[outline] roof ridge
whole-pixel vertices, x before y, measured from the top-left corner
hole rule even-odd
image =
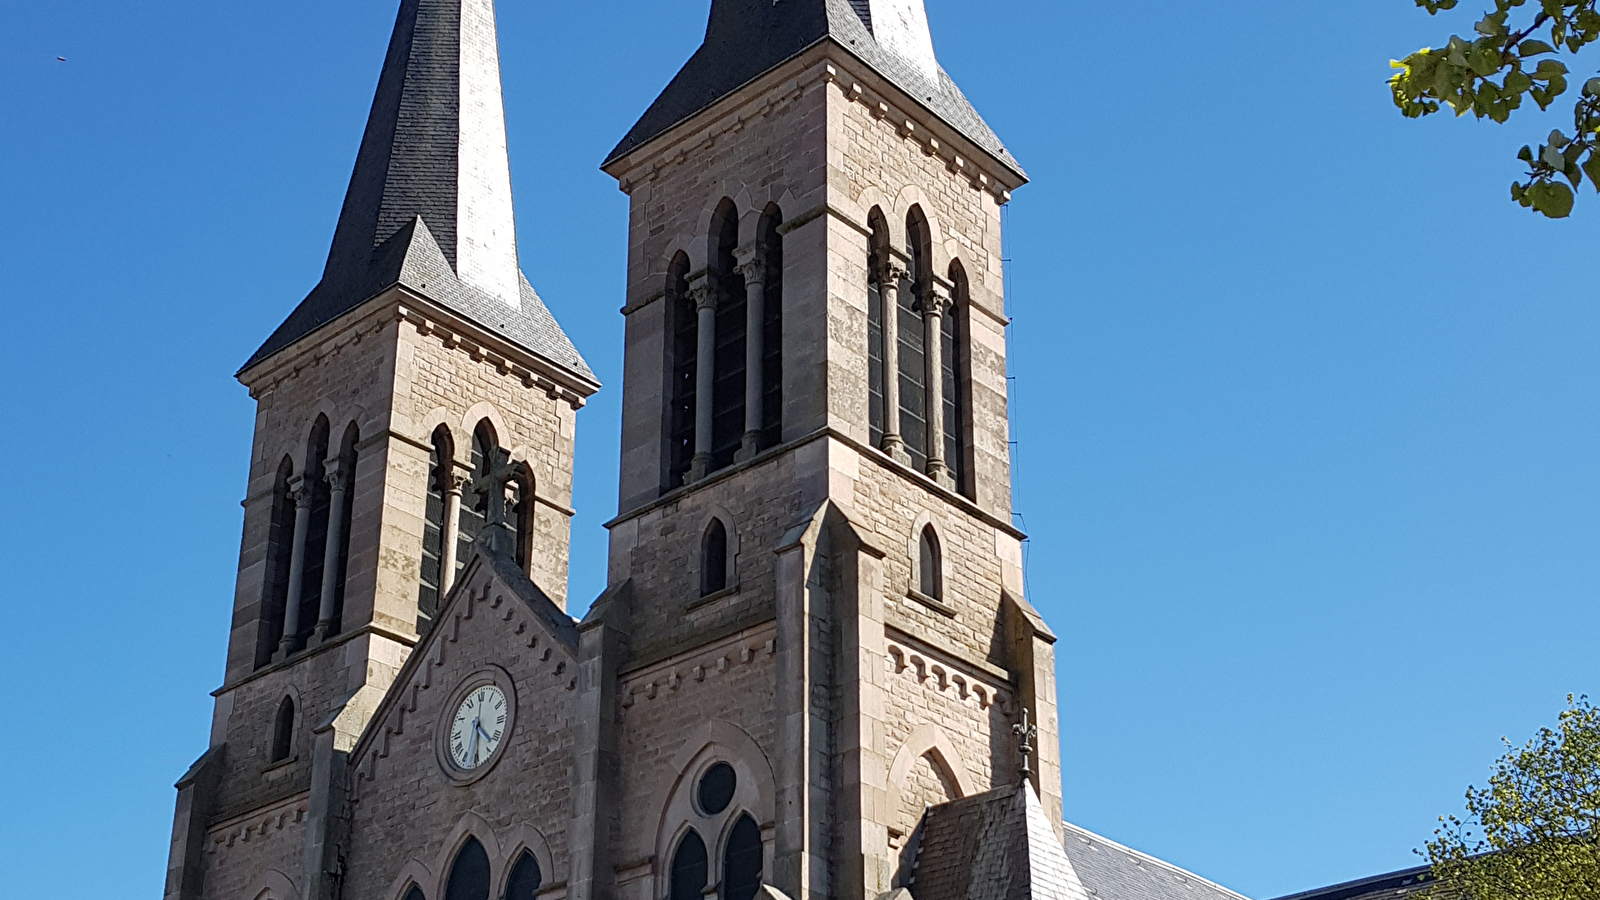
[[[1081,835],[1104,844],[1110,849],[1118,850],[1136,858],[1137,861],[1148,861],[1163,869],[1196,881],[1242,900],[1251,900],[1248,897],[1223,885],[1145,852],[1135,849],[1070,822],[1063,821],[1064,831]]]

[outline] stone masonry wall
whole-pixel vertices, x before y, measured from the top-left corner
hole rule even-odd
[[[626,900],[652,900],[657,881],[671,860],[656,858],[653,866],[645,865],[656,852],[660,828],[673,829],[676,823],[662,821],[667,794],[679,776],[690,774],[676,770],[674,760],[702,749],[688,744],[698,735],[714,734],[721,722],[730,725],[748,737],[758,749],[760,759],[745,759],[737,747],[721,746],[721,753],[742,766],[770,771],[776,749],[774,739],[775,634],[770,624],[748,629],[658,664],[625,674],[620,678],[621,802],[620,821],[628,825],[620,836],[618,867],[624,871],[620,896]],[[700,819],[691,819],[716,857],[720,834],[711,832]],[[769,826],[776,811],[770,808],[751,810],[760,825]]]
[[[203,896],[208,900],[258,900],[264,890],[272,889],[271,900],[298,900],[298,894],[289,895],[282,889],[285,884],[298,887],[302,882],[304,826],[308,804],[303,793],[256,811],[252,815],[221,823],[208,831],[204,848],[205,879]]]
[[[570,650],[551,637],[527,607],[481,569],[419,651],[424,659],[397,688],[399,702],[386,706],[382,720],[374,720],[352,760],[351,836],[348,845],[344,900],[395,900],[389,893],[409,871],[429,897],[438,897],[453,853],[468,831],[486,845],[500,885],[528,828],[544,838],[555,866],[543,872],[547,887],[567,879],[567,832],[572,812],[575,661]],[[466,679],[493,666],[505,670],[514,685],[517,716],[500,758],[482,779],[464,786],[451,781],[440,768],[435,743],[455,712],[448,705]]]

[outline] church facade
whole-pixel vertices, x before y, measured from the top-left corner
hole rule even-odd
[[[1021,535],[1011,524],[1001,213],[1025,173],[939,65],[920,0],[713,0],[705,42],[603,164],[630,199],[621,478],[606,590],[580,622],[566,613],[576,414],[601,385],[523,275],[517,253],[493,0],[403,0],[323,279],[238,374],[258,405],[232,629],[209,748],[180,782],[166,889],[167,900],[707,900],[867,898],[903,891],[918,900],[1047,897],[1116,900],[1238,896],[1063,823],[1053,634],[1023,595]]]

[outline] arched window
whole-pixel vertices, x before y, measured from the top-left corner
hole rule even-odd
[[[484,481],[489,473],[499,446],[494,428],[488,420],[483,420],[475,427],[471,449],[472,481],[464,493],[460,517],[458,549],[456,559],[457,575],[471,558],[473,545],[486,526],[489,509],[489,494]]]
[[[265,558],[265,576],[262,590],[260,623],[258,631],[255,664],[259,669],[271,663],[273,655],[282,639],[294,535],[295,508],[289,497],[289,483],[293,475],[293,462],[286,456],[275,475]]]
[[[883,291],[880,283],[889,261],[889,246],[888,227],[881,210],[875,207],[868,216],[871,232],[868,271],[868,356],[869,378],[869,423],[870,441],[874,447],[881,447],[885,433],[884,386],[885,382],[884,315]]]
[[[425,895],[419,886],[413,884],[406,893],[404,900],[426,900]]]
[[[726,527],[720,519],[713,518],[703,537],[701,560],[701,589],[703,598],[728,589],[728,537]]]
[[[694,456],[697,365],[697,314],[687,281],[690,264],[687,254],[679,252],[669,266],[665,296],[670,358],[667,419],[666,426],[667,445],[664,457],[666,464],[662,489],[666,493],[683,486]]]
[[[331,487],[328,482],[325,461],[329,458],[330,426],[326,416],[318,415],[307,444],[304,489],[310,492],[310,516],[302,548],[303,558],[299,613],[299,633],[285,636],[293,639],[292,648],[297,650],[306,646],[306,639],[314,630],[319,618],[331,502]]]
[[[531,471],[526,464],[518,464],[511,485],[513,496],[506,512],[515,535],[515,559],[520,569],[532,577],[533,536],[536,511],[534,481]]]
[[[427,480],[417,628],[419,634],[427,634],[438,611],[443,575],[444,540],[447,499],[454,457],[453,443],[449,430],[441,425],[433,434],[429,473]]]
[[[760,831],[754,819],[747,814],[740,816],[730,834],[724,859],[721,900],[753,900],[762,883],[763,875],[763,848]]]
[[[524,850],[511,870],[507,885],[504,900],[535,900],[542,882],[542,874],[537,861],[532,853]]]
[[[943,600],[942,558],[940,545],[933,527],[929,525],[924,528],[919,541],[919,590],[923,595],[936,600]]]
[[[352,422],[347,428],[342,439],[338,456],[345,485],[340,508],[331,510],[330,514],[338,523],[339,544],[336,557],[337,570],[334,582],[334,595],[331,607],[332,616],[328,623],[328,634],[332,635],[340,632],[345,593],[345,582],[348,566],[356,482],[355,478],[360,440],[359,426]]]
[[[490,862],[486,851],[477,839],[469,837],[458,853],[451,868],[445,894],[445,900],[489,900],[490,890]]]
[[[907,248],[909,286],[899,291],[898,314],[899,426],[906,451],[913,466],[920,472],[927,468],[929,441],[927,422],[926,324],[923,312],[923,299],[930,286],[929,262],[932,250],[929,224],[919,207],[913,207],[907,217]]]
[[[747,300],[744,277],[738,272],[736,253],[739,241],[738,212],[730,200],[724,200],[713,217],[711,230],[712,246],[711,266],[712,288],[718,293],[715,320],[714,385],[712,402],[711,469],[718,470],[731,464],[742,445],[746,421],[746,366]]]
[[[951,307],[942,318],[942,348],[944,424],[943,451],[944,461],[957,492],[970,497],[972,493],[970,481],[971,467],[968,458],[967,392],[970,387],[970,350],[967,340],[970,306],[969,284],[964,269],[959,262],[952,262],[949,278],[953,286]]]
[[[708,856],[706,845],[698,833],[691,829],[681,840],[671,862],[669,900],[703,900],[703,895],[709,879]]]
[[[773,203],[767,207],[758,224],[757,239],[765,254],[765,263],[762,350],[762,431],[760,449],[766,449],[781,443],[783,422],[783,240],[779,227],[784,221],[781,209]]]
[[[286,696],[280,705],[275,719],[270,757],[270,763],[278,763],[289,759],[292,753],[295,721],[295,705],[292,698]]]

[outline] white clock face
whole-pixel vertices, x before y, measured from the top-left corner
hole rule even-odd
[[[501,689],[492,684],[485,684],[471,690],[461,702],[450,730],[448,752],[453,763],[463,771],[475,770],[491,759],[504,740],[509,720],[509,710],[506,696]]]

